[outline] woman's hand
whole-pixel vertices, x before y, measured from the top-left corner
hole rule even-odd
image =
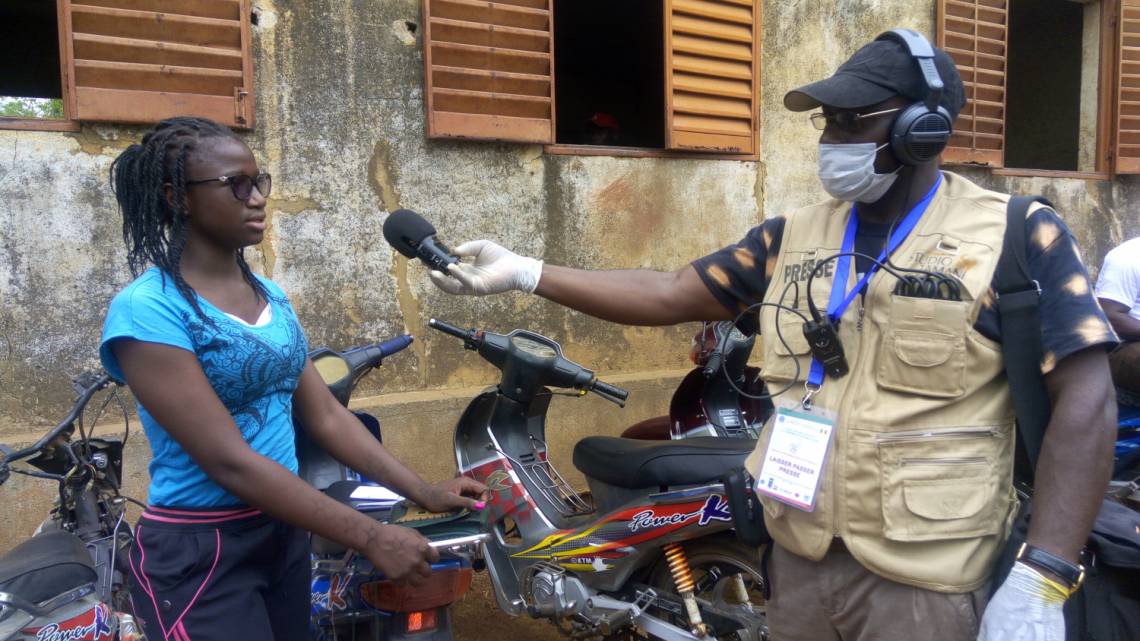
[[[429,540],[413,529],[394,525],[379,525],[369,533],[365,549],[360,550],[372,564],[384,574],[386,578],[393,580],[407,579],[412,585],[419,585],[431,574],[431,562],[439,561],[439,553],[429,545]]]
[[[429,486],[421,505],[432,512],[445,512],[458,509],[481,510],[485,507],[484,496],[487,489],[485,485],[468,477],[461,476]]]

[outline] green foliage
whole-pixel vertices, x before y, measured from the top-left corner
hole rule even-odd
[[[62,99],[50,99],[15,97],[0,96],[0,117],[43,119],[60,119],[64,118]]]

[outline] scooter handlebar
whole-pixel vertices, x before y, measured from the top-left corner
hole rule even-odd
[[[604,382],[598,379],[594,379],[590,386],[590,390],[609,400],[623,407],[625,402],[628,398],[629,392],[619,387]]]
[[[467,349],[477,349],[476,339],[478,334],[475,329],[465,330],[435,318],[430,318],[428,322],[428,327],[463,340]]]
[[[382,358],[385,358],[401,351],[411,345],[414,339],[411,335],[401,335],[383,341],[377,345],[382,354]]]

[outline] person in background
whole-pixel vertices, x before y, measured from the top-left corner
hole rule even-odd
[[[1129,404],[1140,404],[1140,236],[1123,243],[1108,253],[1097,278],[1095,293],[1099,302],[1122,343],[1117,349],[1110,353],[1109,358],[1114,384],[1129,395]]]

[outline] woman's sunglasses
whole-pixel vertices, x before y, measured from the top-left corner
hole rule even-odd
[[[269,173],[262,172],[253,177],[243,174],[239,174],[186,182],[185,184],[189,186],[213,182],[220,182],[229,186],[235,198],[243,202],[248,201],[252,194],[252,190],[255,185],[260,194],[267,198],[270,194],[272,186],[272,179]]]

